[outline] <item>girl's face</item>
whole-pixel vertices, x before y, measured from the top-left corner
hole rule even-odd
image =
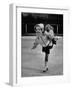
[[[48,31],[53,30],[53,27],[50,25],[48,25],[45,29]]]
[[[45,31],[49,32],[51,30],[48,28],[46,28]]]

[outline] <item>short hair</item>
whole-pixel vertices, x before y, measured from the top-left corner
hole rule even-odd
[[[52,26],[49,24],[48,23],[45,27],[45,30],[49,30],[48,29],[54,30],[53,26]]]

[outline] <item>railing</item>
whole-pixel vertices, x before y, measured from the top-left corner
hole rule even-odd
[[[22,36],[35,36],[36,35],[34,30],[34,26],[37,24],[31,23],[25,23],[27,24],[23,23],[22,24]],[[63,25],[61,24],[50,24],[54,27],[54,31],[55,35],[63,36]]]

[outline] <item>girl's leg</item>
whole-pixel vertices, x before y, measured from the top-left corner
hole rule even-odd
[[[45,53],[45,66],[49,66],[47,65],[48,63],[48,58],[49,54]]]
[[[49,54],[45,53],[45,64],[43,72],[49,71],[48,70],[48,58]]]

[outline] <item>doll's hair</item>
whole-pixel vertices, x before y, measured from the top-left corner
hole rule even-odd
[[[52,26],[49,24],[48,23],[45,27],[45,30],[54,30],[53,26]]]

